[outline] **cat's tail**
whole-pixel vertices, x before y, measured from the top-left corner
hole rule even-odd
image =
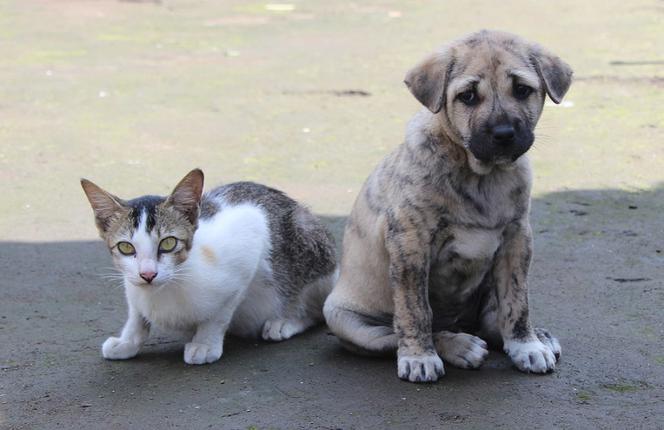
[[[316,321],[323,321],[323,315],[322,311],[324,303],[336,282],[339,276],[339,270],[337,267],[331,274],[325,275],[306,285],[302,291],[301,300],[302,308],[309,317]]]

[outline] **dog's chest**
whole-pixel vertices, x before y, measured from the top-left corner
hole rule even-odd
[[[502,228],[493,229],[473,228],[455,227],[448,230],[451,237],[451,241],[447,250],[457,254],[453,257],[473,263],[492,259],[494,254],[499,246],[502,233]],[[446,256],[438,254],[443,258]],[[440,251],[446,251],[445,248]]]
[[[432,260],[429,279],[431,293],[454,301],[463,300],[474,292],[491,266],[496,252],[500,245],[502,233],[502,228],[492,229],[453,227],[439,233],[438,247],[432,250]]]

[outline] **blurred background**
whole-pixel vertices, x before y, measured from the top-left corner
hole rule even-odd
[[[3,0],[0,4],[0,179],[8,186],[0,206],[0,239],[63,240],[94,237],[95,230],[77,178],[87,177],[123,197],[168,193],[178,179],[195,166],[205,170],[208,185],[250,179],[279,187],[324,214],[347,215],[360,185],[376,163],[402,140],[406,122],[419,107],[402,82],[407,70],[425,55],[446,41],[482,28],[507,30],[543,44],[573,66],[576,79],[562,106],[547,104],[531,154],[535,167],[535,193],[584,188],[649,189],[664,179],[664,5],[660,0],[624,1],[470,1],[466,2],[388,1],[309,1],[278,3],[243,1],[205,1]]]
[[[561,428],[660,428],[664,405],[664,137],[664,0],[353,1],[107,0],[0,0],[0,261],[0,428],[252,428]],[[168,193],[187,171],[201,166],[209,186],[241,180],[259,181],[282,189],[320,214],[338,239],[361,184],[380,159],[402,142],[406,123],[420,107],[402,82],[408,69],[442,43],[483,28],[511,31],[545,46],[571,64],[576,78],[562,105],[546,104],[530,154],[535,172],[532,221],[535,234],[535,255],[530,281],[532,316],[561,339],[564,357],[554,374],[540,378],[517,373],[503,354],[492,354],[479,373],[447,368],[447,375],[436,385],[414,385],[398,381],[393,360],[374,360],[346,354],[323,328],[277,345],[230,339],[219,364],[194,368],[182,364],[182,340],[156,335],[135,361],[106,363],[98,356],[101,342],[121,327],[126,313],[122,291],[102,276],[111,264],[105,246],[98,240],[90,209],[78,182],[84,176],[123,198]]]

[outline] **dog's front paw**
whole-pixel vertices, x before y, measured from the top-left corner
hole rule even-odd
[[[556,362],[554,353],[551,348],[543,343],[538,339],[524,342],[515,340],[509,340],[504,343],[504,350],[510,357],[517,368],[522,371],[528,373],[546,373],[554,370]]]
[[[185,345],[184,356],[184,361],[188,364],[195,364],[197,365],[216,362],[222,356],[222,349],[221,345],[217,346],[212,346],[207,344],[190,342]]]
[[[134,343],[122,339],[117,337],[109,337],[102,345],[102,357],[109,360],[123,360],[135,357],[138,353],[140,347]]]
[[[417,355],[398,356],[398,374],[399,378],[413,382],[434,382],[445,374],[443,362],[436,352]]]
[[[557,361],[560,359],[562,350],[559,342],[557,338],[551,335],[549,331],[545,329],[539,328],[534,328],[535,333],[541,342],[545,344],[553,353]]]

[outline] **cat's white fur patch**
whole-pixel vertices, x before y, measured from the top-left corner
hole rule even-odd
[[[230,321],[237,305],[242,302],[259,270],[269,255],[270,239],[267,219],[262,209],[252,205],[240,205],[226,208],[212,218],[201,220],[193,240],[194,244],[187,259],[179,269],[178,282],[154,287],[146,287],[127,284],[127,297],[148,320],[154,324],[173,329],[190,329],[222,312],[227,312]],[[210,264],[203,252],[203,247],[212,250],[218,259],[217,264]],[[258,319],[267,317],[257,312],[253,317]]]
[[[212,218],[200,220],[188,257],[176,270],[163,263],[159,269],[162,273],[149,285],[141,281],[135,274],[151,269],[150,255],[157,255],[154,239],[145,227],[146,215],[142,216],[132,239],[137,256],[121,259],[125,265],[125,289],[129,310],[129,317],[119,338],[111,337],[103,344],[102,355],[108,359],[126,359],[135,356],[148,335],[149,324],[173,330],[195,330],[193,340],[185,346],[184,361],[190,364],[202,364],[214,362],[222,356],[224,334],[231,325],[233,332],[244,335],[259,335],[265,321],[280,317],[281,304],[276,291],[267,284],[272,276],[268,259],[271,247],[267,216],[261,208],[250,204],[226,207]]]
[[[145,210],[141,214],[139,224],[132,238],[132,242],[136,250],[136,262],[137,266],[134,272],[140,276],[140,273],[149,272],[157,273],[157,277],[153,281],[155,285],[158,285],[160,280],[164,278],[164,273],[161,274],[161,279],[158,270],[158,265],[155,256],[157,253],[157,249],[155,249],[155,232],[148,233],[147,228],[147,214]]]

